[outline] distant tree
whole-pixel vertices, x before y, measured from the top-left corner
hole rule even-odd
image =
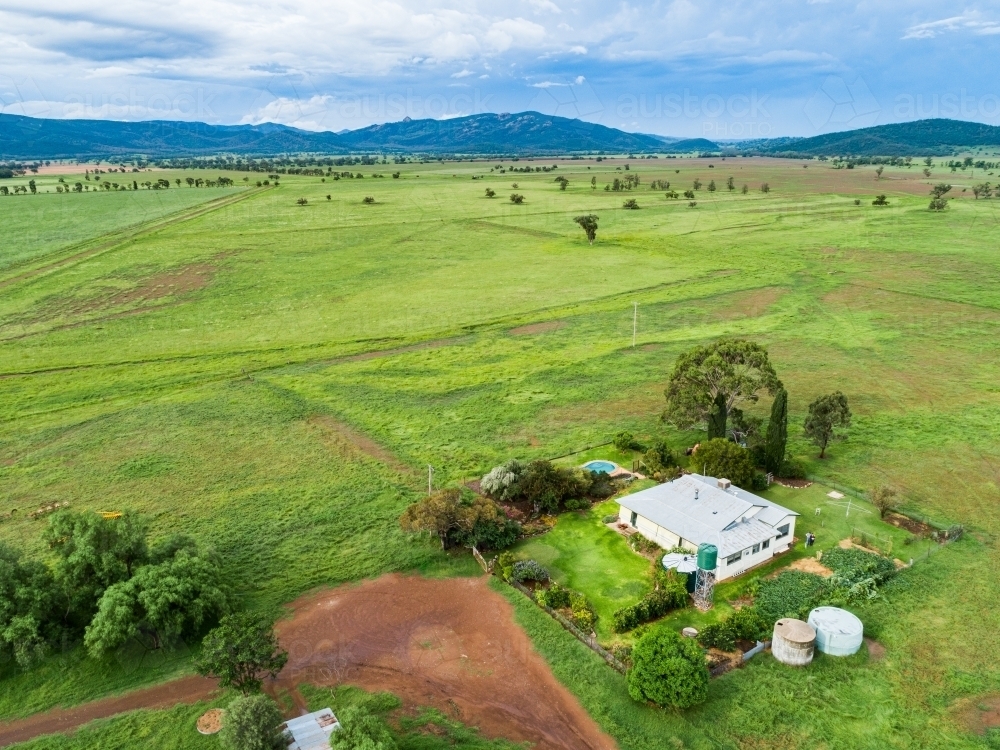
[[[842,392],[838,391],[831,394],[819,397],[809,405],[809,412],[804,424],[805,435],[821,448],[820,459],[825,458],[825,451],[831,440],[842,439],[843,435],[838,429],[844,430],[851,425],[851,414],[846,397]]]
[[[36,183],[34,179],[30,179],[28,185],[29,189],[32,194],[36,194],[37,192],[37,188]]]
[[[412,504],[407,508],[400,520],[401,529],[409,533],[424,532],[435,534],[439,538],[442,548],[446,550],[450,533],[459,528],[464,519],[460,493],[458,489],[448,489],[433,493],[427,497]]]
[[[877,206],[888,206],[889,204],[885,194],[880,194],[872,201],[872,205]]]
[[[751,488],[755,470],[750,452],[738,444],[724,438],[714,438],[701,443],[689,462],[692,469],[710,476],[728,478],[735,484],[746,489]]]
[[[948,200],[944,198],[932,198],[928,206],[929,210],[936,211],[942,211],[948,208]]]
[[[132,511],[127,511],[118,519],[106,519],[94,512],[76,513],[64,510],[53,515],[42,537],[55,553],[54,575],[65,600],[66,616],[76,615],[80,625],[89,621],[98,601],[107,588],[131,578],[136,569],[148,560],[148,548],[146,540],[148,525],[145,519]]]
[[[879,513],[880,517],[884,519],[888,513],[896,510],[898,506],[898,493],[896,489],[892,487],[884,485],[878,485],[871,491],[871,500],[873,505]]]
[[[731,175],[727,180],[727,188],[730,192],[735,190],[735,183],[734,179]]]
[[[674,190],[668,190],[665,194],[666,199],[677,199],[679,196],[678,192]]]
[[[876,180],[880,179],[885,167],[881,166],[881,165],[877,167],[875,171],[876,175]]]
[[[931,175],[931,170],[928,168],[923,168],[923,173],[925,177],[930,177]]]
[[[375,200],[373,196],[367,196],[363,198],[363,204],[365,204],[370,205],[375,204]]]
[[[947,193],[951,191],[952,185],[943,183],[939,183],[932,187],[930,193],[934,198],[941,198]]]
[[[989,182],[974,186],[973,186],[972,190],[976,199],[983,198],[990,198],[992,194],[992,188]]]
[[[181,180],[182,179],[178,178],[174,180],[176,181],[175,182],[178,187],[181,185]]]
[[[568,179],[561,175],[555,178],[555,182],[559,183],[560,186],[560,190],[565,191],[567,187],[568,183]]]
[[[425,532],[437,535],[444,549],[454,543],[471,546],[482,543],[492,548],[506,546],[513,542],[521,531],[519,525],[508,521],[502,511],[493,501],[483,497],[477,497],[469,502],[464,501],[460,491],[454,488],[437,492],[409,506],[400,519],[401,529],[411,533]]]
[[[783,387],[778,389],[772,404],[771,415],[768,425],[765,443],[765,467],[767,471],[776,475],[780,472],[784,459],[787,443],[787,423],[788,419],[787,406],[787,392]]]
[[[741,191],[744,195],[748,194],[749,190],[748,184],[744,184]]]
[[[725,437],[729,411],[734,407],[744,403],[756,403],[762,390],[775,394],[782,385],[770,363],[766,349],[755,343],[743,339],[723,338],[710,344],[693,348],[678,357],[665,392],[667,406],[663,419],[682,429],[688,429],[700,423],[712,425],[712,437]]]
[[[149,638],[153,649],[159,649],[187,635],[192,635],[205,623],[225,613],[229,607],[229,592],[220,579],[220,561],[212,554],[199,555],[182,548],[173,558],[164,562],[141,566],[130,579],[110,586],[101,596],[96,613],[85,631],[84,642],[91,655],[99,656],[143,635]]]
[[[769,188],[769,183],[766,182],[761,184],[760,189],[761,192],[766,194],[769,193],[770,187]]]
[[[362,706],[350,706],[337,713],[341,728],[330,736],[330,750],[397,750],[397,745],[385,722]]]
[[[635,701],[655,703],[660,706],[681,709],[703,703],[708,697],[709,675],[704,652],[695,639],[685,638],[663,626],[648,632],[637,641],[632,651],[632,665],[627,676],[629,694]]]
[[[485,196],[488,198],[494,198],[496,194],[494,190],[490,188],[486,188],[485,191]]]
[[[715,192],[716,190],[716,185],[714,180],[711,180],[709,183],[707,188],[709,192]]]
[[[308,201],[305,197],[301,197],[297,199],[296,203],[301,206],[303,206],[307,205]]]
[[[510,201],[515,204],[519,205],[523,203],[524,199],[523,195],[516,193],[512,193],[510,196]]]
[[[596,176],[592,176],[591,180],[591,184],[592,190],[596,188],[597,180]]]
[[[692,200],[688,204],[689,208],[693,208],[697,206],[697,202]]]
[[[218,626],[203,639],[201,653],[195,663],[197,673],[219,679],[220,688],[232,687],[244,695],[260,692],[264,677],[275,678],[287,662],[288,654],[280,648],[273,630],[273,622],[259,613],[243,612],[223,617]]]
[[[701,189],[702,184],[701,180],[696,178],[693,182],[693,189],[697,191]]]
[[[271,698],[262,694],[239,697],[228,706],[222,728],[219,734],[220,745],[226,750],[278,750],[287,746],[281,733],[278,728],[284,721],[281,710]]]
[[[330,201],[332,198],[333,197],[329,194],[326,195],[326,200]]]
[[[929,156],[922,160],[926,167],[932,167],[934,162],[933,161],[933,157]]]
[[[695,198],[695,194],[693,190],[686,190],[684,193],[684,197],[688,199],[693,199]]]
[[[598,216],[593,214],[588,214],[575,217],[574,221],[584,230],[590,245],[595,241],[598,227]]]
[[[516,190],[519,186],[518,187],[518,183],[514,182],[516,183],[512,183],[511,187]]]
[[[854,199],[854,205],[856,206],[860,206],[861,204],[861,199]]]
[[[640,209],[636,199],[628,199],[623,202],[623,208],[633,210]]]

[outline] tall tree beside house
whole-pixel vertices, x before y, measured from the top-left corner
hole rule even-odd
[[[770,419],[767,430],[765,445],[765,467],[768,472],[776,475],[780,472],[784,459],[787,442],[787,392],[784,388],[780,388],[775,396],[772,406]]]
[[[730,411],[742,403],[756,403],[762,390],[774,395],[782,385],[770,363],[766,349],[758,344],[742,339],[724,338],[704,346],[699,346],[681,355],[676,362],[665,392],[667,404],[663,419],[682,429],[689,429],[701,424],[708,424],[711,438],[727,435],[727,422]]]
[[[842,392],[838,391],[831,394],[819,397],[809,405],[809,412],[804,424],[805,433],[821,450],[819,458],[825,458],[825,451],[830,442],[844,437],[843,430],[851,425],[851,414],[846,397]]]

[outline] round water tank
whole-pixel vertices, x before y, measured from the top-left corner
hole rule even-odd
[[[807,623],[797,619],[789,618],[784,618],[777,621],[774,627],[772,642],[772,653],[775,658],[782,663],[794,666],[803,666],[808,664],[813,660],[816,637],[816,631]]]
[[[717,566],[717,562],[718,550],[716,546],[708,543],[702,543],[698,549],[697,562],[700,569],[708,571],[714,571]]]
[[[853,614],[840,608],[824,606],[812,610],[808,617],[808,624],[814,628],[816,633],[816,648],[823,653],[836,656],[845,656],[855,654],[859,649],[863,640],[863,623]]]

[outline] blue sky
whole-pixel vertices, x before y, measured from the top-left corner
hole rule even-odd
[[[432,2],[423,0],[192,0],[101,3],[78,0],[0,0],[0,106],[3,112],[46,117],[84,117],[128,120],[183,119],[229,124],[279,122],[309,129],[337,130],[393,120],[534,109],[635,131],[716,139],[813,134],[937,115],[1000,125],[1000,86],[997,61],[1000,48],[1000,7],[997,3],[883,2],[690,2],[580,2],[537,0]]]

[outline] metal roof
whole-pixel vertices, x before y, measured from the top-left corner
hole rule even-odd
[[[283,725],[288,734],[292,736],[288,746],[288,750],[330,750],[329,736],[333,731],[340,728],[339,722],[330,708],[325,709],[289,720]]]
[[[734,486],[724,490],[718,486],[719,479],[697,474],[688,474],[669,482],[624,497],[619,500],[620,505],[695,544],[710,543],[718,545],[720,556],[727,556],[775,536],[774,525],[787,516],[798,516],[796,512]]]

